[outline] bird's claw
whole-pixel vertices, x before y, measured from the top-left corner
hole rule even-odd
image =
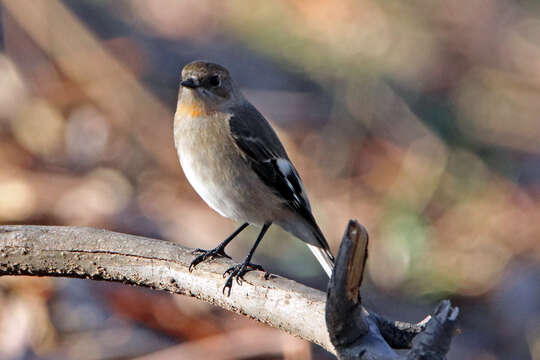
[[[196,255],[199,254],[190,264],[189,269],[190,272],[200,263],[208,259],[213,259],[222,257],[231,258],[230,256],[226,254],[223,248],[219,247],[209,250],[198,248],[192,251],[192,254]]]
[[[261,265],[245,262],[246,263],[237,264],[230,267],[222,274],[224,279],[228,274],[228,277],[222,291],[224,295],[227,290],[227,296],[230,296],[231,289],[233,284],[233,279],[236,278],[237,285],[242,285],[243,278],[246,273],[250,271],[256,270],[265,271]],[[265,279],[267,279],[270,273],[265,272]]]

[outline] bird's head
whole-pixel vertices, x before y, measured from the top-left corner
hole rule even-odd
[[[203,61],[195,61],[188,64],[183,68],[180,86],[179,101],[178,105],[180,110],[187,113],[186,115],[196,116],[203,111],[222,110],[243,98],[240,93],[235,87],[227,69],[220,65],[214,63]]]

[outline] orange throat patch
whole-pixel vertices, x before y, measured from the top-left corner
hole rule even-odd
[[[206,113],[204,107],[199,104],[193,103],[181,103],[179,102],[177,106],[177,112],[180,116],[191,117],[197,117]]]

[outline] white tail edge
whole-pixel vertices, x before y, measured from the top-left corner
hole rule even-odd
[[[334,264],[327,251],[322,248],[306,243],[306,244],[312,252],[330,279],[334,265]]]

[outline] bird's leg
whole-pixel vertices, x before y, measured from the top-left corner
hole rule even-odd
[[[246,222],[239,227],[228,237],[214,249],[208,250],[198,248],[193,251],[192,254],[199,254],[191,263],[189,267],[190,272],[200,263],[208,259],[212,259],[220,257],[225,257],[230,258],[230,256],[225,253],[225,248],[240,232],[246,228],[249,224]]]
[[[223,289],[223,294],[228,289],[228,297],[230,294],[234,278],[236,278],[237,283],[241,285],[244,275],[248,272],[254,270],[259,270],[264,271],[261,265],[251,263],[251,259],[255,251],[268,229],[273,223],[269,222],[264,224],[253,246],[249,252],[243,263],[232,266],[224,272],[223,277],[229,275]],[[265,274],[266,279],[268,274]]]

